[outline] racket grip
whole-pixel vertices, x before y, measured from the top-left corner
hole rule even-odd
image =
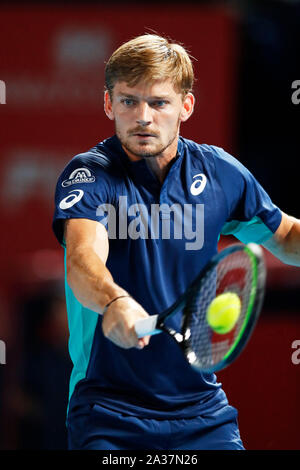
[[[149,335],[153,335],[161,332],[161,330],[157,330],[156,328],[158,315],[150,315],[149,317],[138,320],[135,324],[135,330],[138,337],[139,338]]]

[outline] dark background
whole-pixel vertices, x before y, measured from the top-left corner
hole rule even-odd
[[[136,35],[153,30],[183,43],[197,60],[194,64],[197,78],[195,86],[196,110],[191,119],[182,126],[182,135],[197,141],[221,146],[234,155],[252,171],[280,208],[296,217],[300,217],[298,190],[300,105],[292,104],[292,83],[300,77],[300,2],[251,2],[236,1],[185,3],[151,2],[151,6],[114,2],[104,6],[99,2],[41,3],[10,3],[0,7],[0,79],[6,82],[6,104],[0,104],[0,171],[2,182],[0,189],[1,230],[0,337],[6,343],[6,364],[0,365],[0,449],[64,449],[66,445],[65,417],[70,366],[67,350],[68,333],[64,299],[62,252],[51,231],[54,188],[59,173],[72,156],[86,150],[113,133],[113,127],[103,113],[103,78],[104,62],[118,45]],[[299,420],[300,366],[292,363],[292,342],[300,338],[299,301],[299,272],[297,268],[287,267],[266,253],[268,268],[268,289],[262,314],[257,327],[244,353],[236,363],[218,375],[232,404],[238,408],[241,434],[247,449],[300,449],[298,424]],[[222,239],[221,244],[233,241]]]

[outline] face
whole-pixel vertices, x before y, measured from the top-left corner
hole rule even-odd
[[[137,160],[143,158],[159,156],[175,156],[177,149],[177,144],[179,133],[180,123],[187,120],[193,111],[194,101],[194,96],[190,92],[183,98],[181,93],[176,93],[171,80],[153,82],[153,84],[146,84],[141,81],[135,87],[130,87],[124,82],[117,82],[114,87],[111,101],[109,93],[105,91],[105,102],[104,106],[106,114],[110,119],[115,121],[116,133],[124,149],[132,160]]]

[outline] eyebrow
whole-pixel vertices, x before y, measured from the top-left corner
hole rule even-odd
[[[125,97],[123,98],[135,99],[139,99],[139,97],[135,95],[120,92],[117,96],[120,98]],[[152,96],[148,99],[153,100],[161,100],[170,99],[170,96],[168,95],[164,95],[160,96]]]

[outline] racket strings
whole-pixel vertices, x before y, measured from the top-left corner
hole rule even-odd
[[[185,311],[189,320],[184,335],[188,340],[190,352],[190,357],[188,357],[191,363],[197,362],[201,368],[209,368],[222,360],[235,342],[241,331],[244,326],[251,294],[253,277],[253,271],[251,261],[246,252],[242,251],[238,251],[231,254],[219,262],[217,266],[208,272],[201,283],[201,288],[196,289],[191,297],[189,302],[186,306]],[[208,307],[212,300],[218,295],[226,292],[232,292],[237,294],[241,301],[241,310],[240,315],[233,329],[228,333],[224,335],[217,334],[211,329],[206,320],[206,315]]]

